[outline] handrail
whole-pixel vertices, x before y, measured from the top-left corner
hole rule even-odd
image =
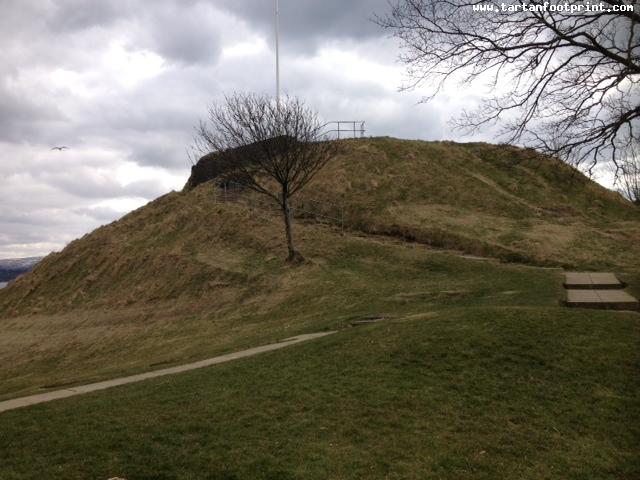
[[[326,127],[330,125],[336,125],[337,128],[332,129],[324,131],[323,135],[330,133],[337,133],[337,138],[340,139],[340,133],[345,132],[352,133],[354,138],[363,137],[365,133],[365,121],[356,121],[350,120],[348,121],[342,120],[338,121],[331,121],[324,124],[320,128]],[[344,129],[340,128],[342,124],[347,124],[352,126],[352,128]]]

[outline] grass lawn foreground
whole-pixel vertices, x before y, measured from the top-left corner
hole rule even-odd
[[[501,478],[634,479],[640,475],[640,379],[639,372],[640,330],[636,314],[546,308],[487,307],[453,309],[434,315],[355,328],[313,342],[220,366],[12,412],[0,415],[0,477],[4,480],[35,478],[107,478],[118,475],[129,479],[257,479],[398,478],[492,479]]]

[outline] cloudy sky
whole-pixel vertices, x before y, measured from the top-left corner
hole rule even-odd
[[[192,141],[193,128],[206,114],[207,106],[227,92],[248,91],[275,93],[273,0],[0,0],[0,178],[0,258],[40,255],[63,248],[66,243],[168,191],[181,189],[191,168],[186,151]],[[281,81],[283,92],[300,97],[316,109],[325,120],[365,119],[369,135],[389,135],[403,138],[472,140],[448,129],[447,121],[464,107],[472,106],[481,93],[453,87],[427,105],[417,103],[425,92],[398,93],[403,80],[403,66],[397,62],[398,45],[370,20],[375,12],[385,13],[388,0],[281,0]],[[489,131],[472,138],[492,141]],[[50,150],[55,145],[68,145],[69,151]]]

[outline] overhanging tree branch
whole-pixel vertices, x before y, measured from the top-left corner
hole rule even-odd
[[[640,17],[637,11],[614,12],[598,11],[567,12],[544,9],[545,1],[537,0],[526,3],[536,11],[516,9],[522,2],[498,1],[491,12],[474,11],[474,6],[488,6],[488,2],[472,0],[401,0],[393,4],[389,14],[375,20],[401,41],[402,48],[401,59],[406,65],[408,82],[402,88],[413,89],[419,86],[431,86],[432,90],[423,101],[428,101],[456,77],[464,85],[484,80],[488,87],[509,91],[485,99],[474,112],[465,112],[458,122],[459,127],[472,130],[492,122],[502,125],[501,135],[510,143],[520,143],[555,155],[591,170],[601,161],[619,162],[631,139],[637,139],[640,103]],[[610,0],[605,4],[630,7],[630,2]],[[513,7],[502,10],[501,4]],[[554,6],[564,2],[550,1]]]

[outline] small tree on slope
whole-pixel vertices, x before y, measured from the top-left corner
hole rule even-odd
[[[302,256],[294,247],[292,228],[291,198],[306,185],[336,152],[336,143],[322,138],[322,126],[316,113],[309,108],[299,99],[287,97],[278,102],[266,95],[236,93],[225,97],[224,101],[209,107],[208,121],[200,123],[196,130],[195,149],[201,153],[215,153],[222,163],[234,165],[233,171],[226,177],[244,186],[271,198],[278,204],[282,212],[288,249],[288,262],[301,260]]]
[[[622,194],[636,205],[640,207],[640,147],[636,141],[629,150],[628,148],[627,154],[621,162],[618,173],[616,172],[619,189]]]

